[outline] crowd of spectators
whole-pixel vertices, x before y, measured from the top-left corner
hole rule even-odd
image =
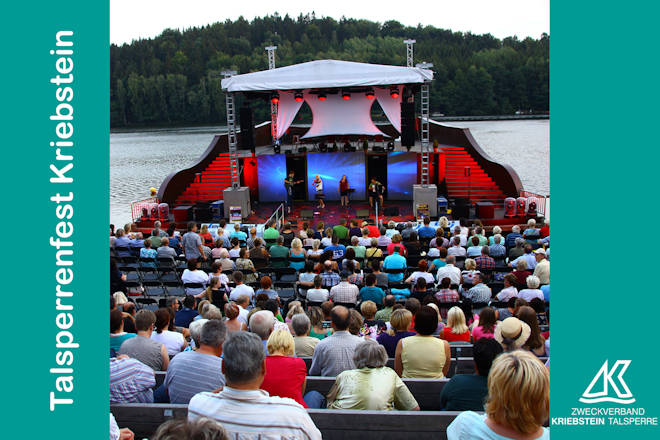
[[[489,233],[477,220],[471,229],[463,224],[452,229],[443,217],[438,226],[386,223],[382,227],[345,219],[335,226],[305,224],[298,231],[289,222],[279,229],[271,222],[259,238],[256,231],[222,223],[217,236],[191,222],[183,236],[172,229],[166,232],[156,225],[147,241],[129,225],[116,231],[110,242],[116,261],[111,262],[110,363],[110,403],[188,403],[188,421],[169,422],[160,427],[154,438],[188,438],[192,432],[208,432],[209,438],[257,438],[265,436],[317,439],[321,436],[305,409],[421,410],[404,380],[419,378],[445,380],[453,363],[452,348],[456,343],[471,347],[475,374],[453,374],[439,397],[442,410],[463,411],[448,428],[448,438],[548,437],[546,423],[549,407],[548,371],[539,358],[549,358],[549,229],[530,221],[524,230],[515,225],[508,235],[498,226]],[[180,274],[182,283],[199,283],[202,287],[186,289],[184,297],[165,297],[157,307],[136,307],[132,293],[121,286],[125,278],[117,261],[132,255],[158,267],[158,258],[185,259],[186,268]],[[334,377],[334,384],[327,394],[306,390],[307,376]],[[281,296],[276,279],[283,268],[295,276],[295,296]],[[156,374],[165,374],[161,385],[156,386]],[[309,369],[302,358],[311,358]]]

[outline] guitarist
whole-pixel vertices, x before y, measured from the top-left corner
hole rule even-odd
[[[296,181],[294,177],[295,173],[293,171],[289,171],[288,176],[284,180],[284,184],[286,191],[287,198],[286,196],[287,213],[291,213],[292,208],[293,204],[293,186],[304,181],[302,180],[298,180]]]
[[[376,199],[378,200],[378,204],[381,210],[383,207],[383,185],[378,181],[373,176],[368,187],[369,203],[371,208],[375,207],[374,206],[374,200]]]

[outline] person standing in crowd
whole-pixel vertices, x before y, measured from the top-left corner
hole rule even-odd
[[[184,254],[187,260],[194,259],[200,259],[206,260],[206,257],[202,247],[202,241],[201,237],[197,233],[197,226],[195,222],[189,222],[187,225],[187,233],[183,235],[182,240],[182,245]]]

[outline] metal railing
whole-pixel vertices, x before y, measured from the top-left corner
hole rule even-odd
[[[131,217],[134,222],[141,220],[143,216],[142,213],[143,208],[147,208],[148,213],[153,204],[159,205],[159,199],[156,197],[152,197],[150,198],[133,202],[131,202]]]
[[[546,209],[549,204],[549,200],[550,196],[548,195],[541,195],[528,191],[522,190],[519,194],[520,197],[524,197],[526,198],[533,197],[537,199],[537,212],[539,216],[545,217],[547,213]]]
[[[281,203],[276,209],[272,215],[266,220],[264,224],[264,228],[270,221],[274,219],[276,223],[276,228],[279,229],[283,226],[285,218],[285,207],[283,203]]]

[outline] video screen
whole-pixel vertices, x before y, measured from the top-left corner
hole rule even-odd
[[[265,202],[282,202],[286,200],[286,191],[283,183],[286,176],[286,156],[282,154],[274,155],[262,155],[257,157],[258,163],[259,200]]]
[[[339,187],[339,182],[343,175],[346,175],[350,188],[354,188],[355,192],[349,195],[351,199],[360,200],[365,200],[365,157],[363,152],[346,153],[342,152],[340,153],[307,153],[308,196],[309,200],[315,200],[316,191],[313,182],[318,173],[323,182],[323,187],[325,196],[325,200],[340,200]]]
[[[387,198],[393,200],[413,200],[413,186],[417,181],[417,153],[401,152],[388,152],[387,179]]]

